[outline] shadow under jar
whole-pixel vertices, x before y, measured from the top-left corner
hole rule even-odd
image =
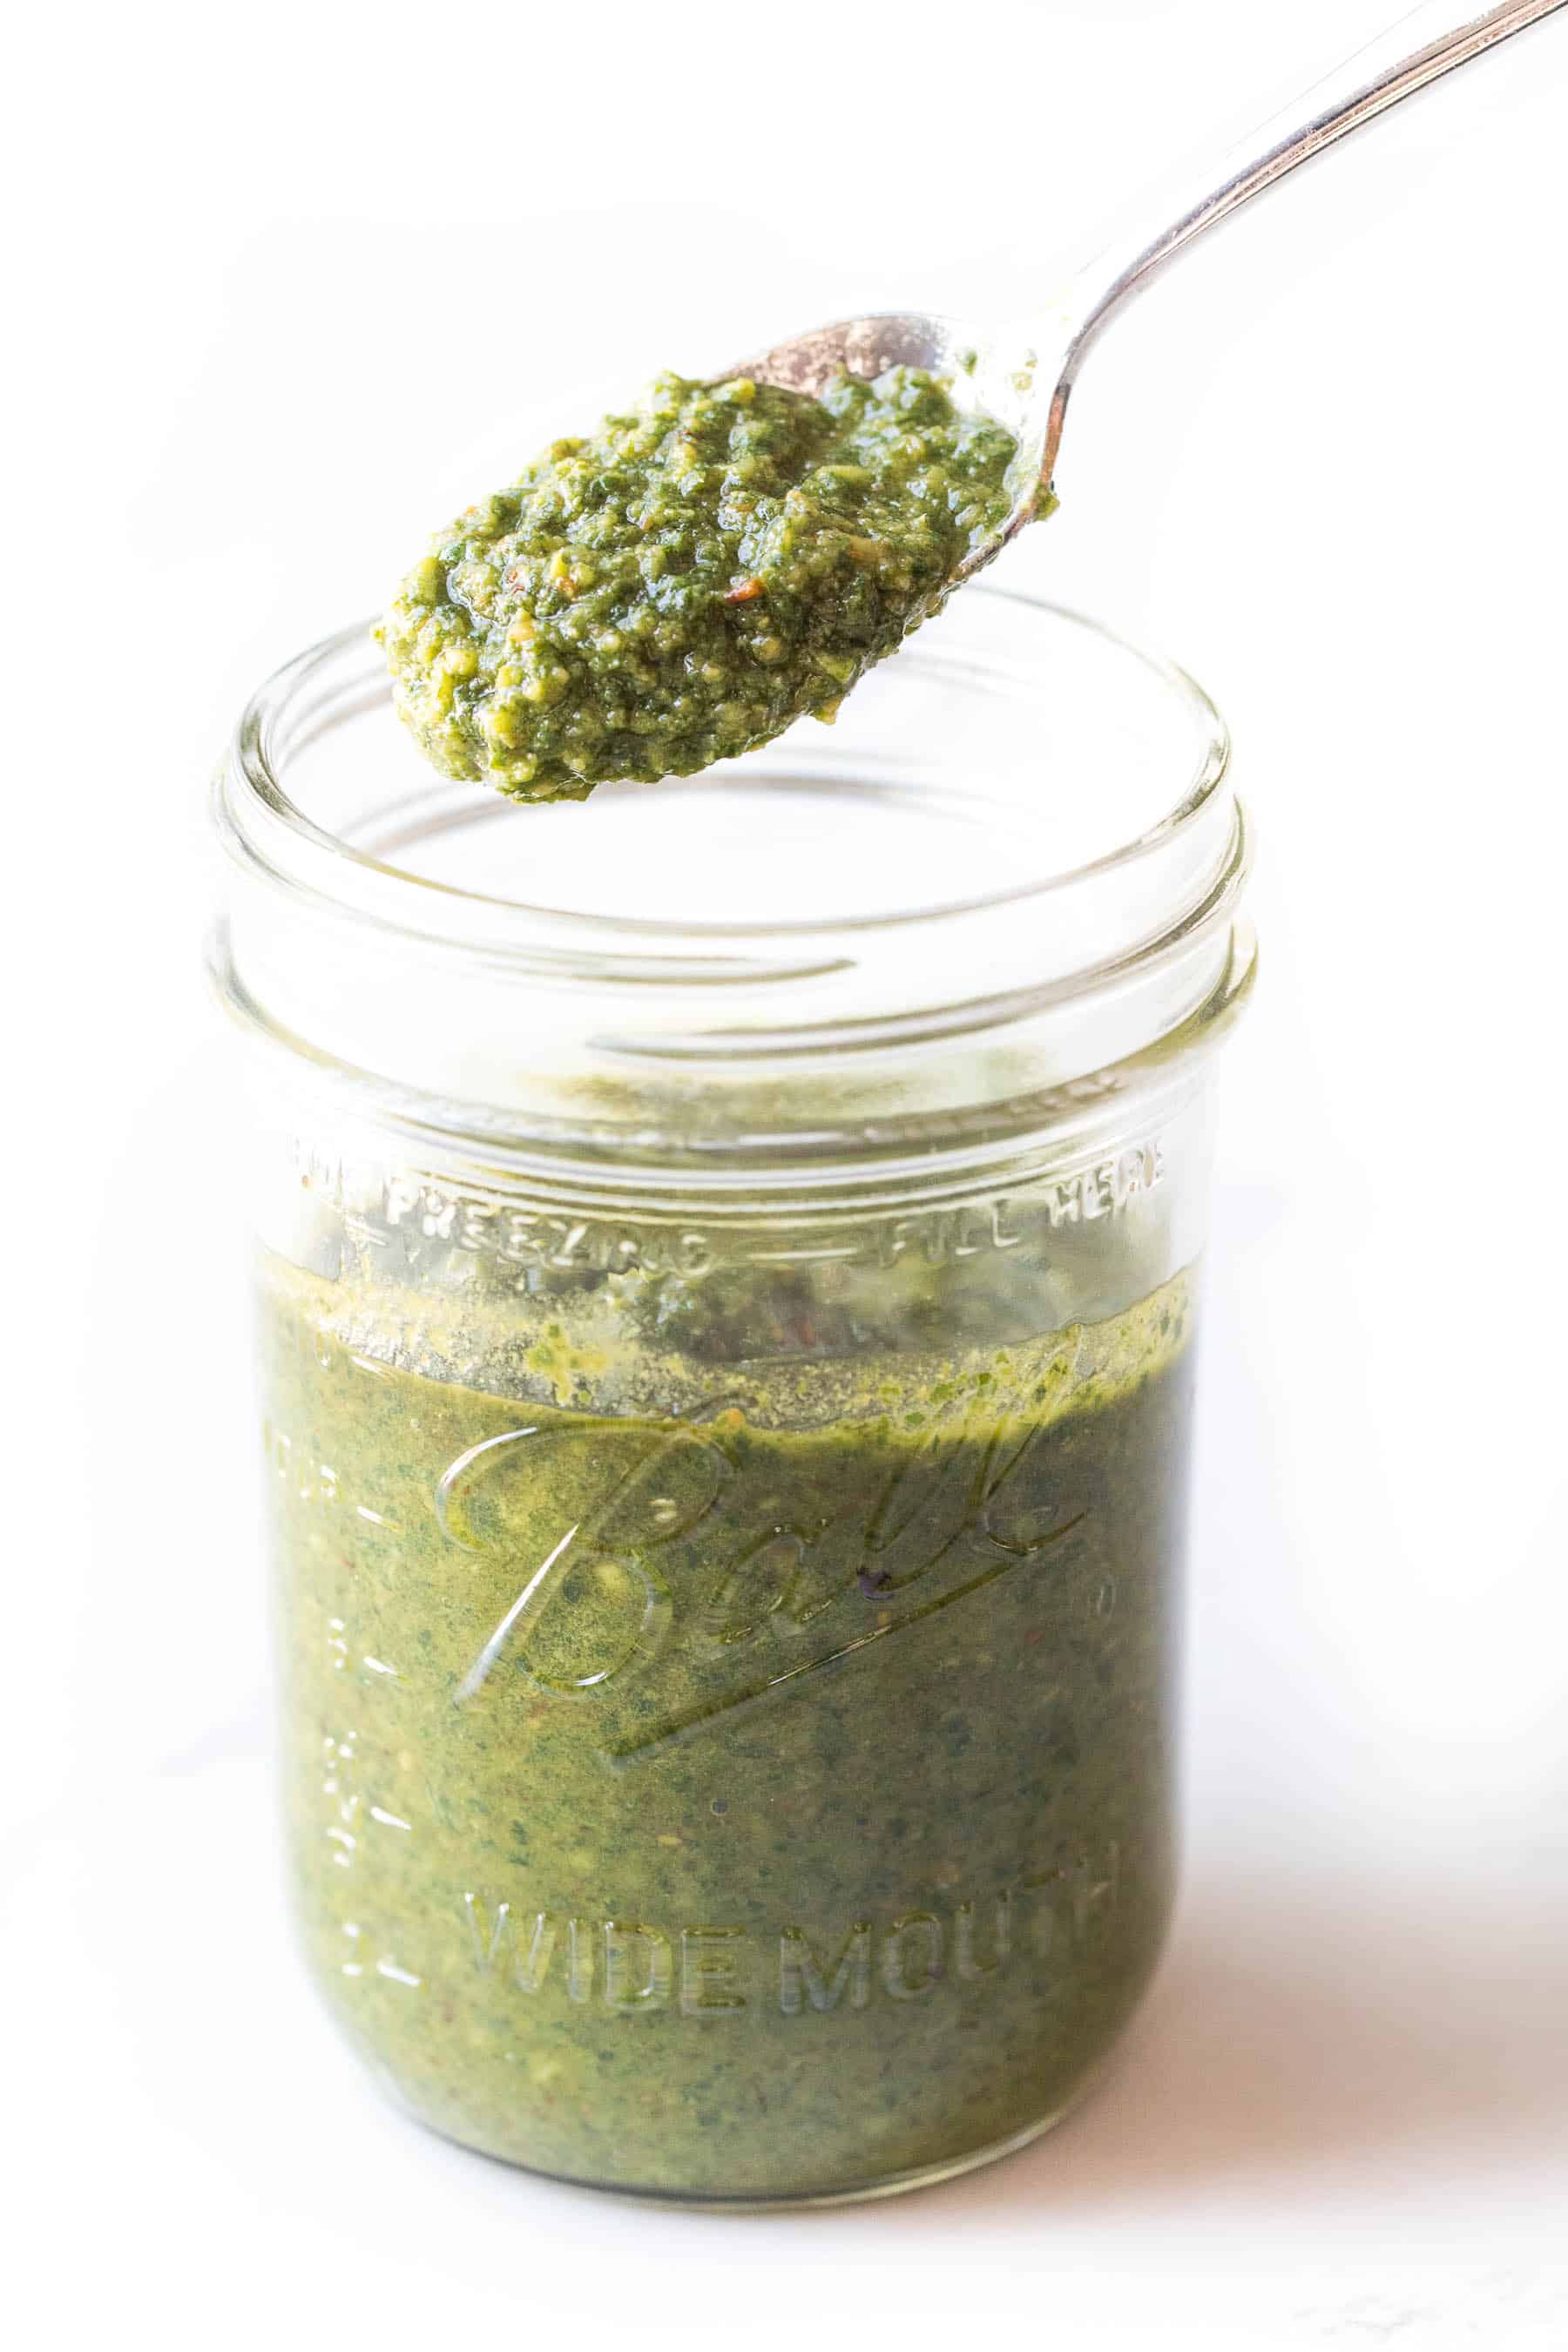
[[[1021,2145],[1094,2083],[1150,1979],[1172,1903],[1173,1717],[1197,1264],[1205,1217],[1213,1051],[1249,986],[1245,834],[1216,713],[1187,678],[1044,604],[973,588],[859,688],[839,717],[689,782],[604,788],[586,804],[524,810],[428,772],[403,740],[363,629],[310,652],[264,688],[246,715],[216,795],[228,882],[212,952],[218,986],[248,1038],[268,1479],[280,1612],[287,1795],[296,1902],[310,1968],[349,2037],[408,2109],[458,2141],[561,2178],[691,2203],[830,2202],[935,2180]]]

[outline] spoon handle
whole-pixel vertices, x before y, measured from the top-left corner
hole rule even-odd
[[[1109,319],[1194,238],[1334,142],[1447,72],[1568,4],[1568,0],[1516,0],[1476,13],[1458,0],[1426,0],[1250,134],[1205,173],[1202,191],[1172,218],[1167,204],[1158,233],[1119,242],[1091,260],[1066,289],[1069,314],[1076,323],[1057,396],[1062,403],[1084,352]]]

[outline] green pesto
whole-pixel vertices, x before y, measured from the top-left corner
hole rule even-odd
[[[920,370],[892,368],[871,384],[842,374],[817,398],[742,378],[708,385],[665,374],[629,415],[608,416],[590,437],[558,440],[513,483],[461,514],[407,577],[380,626],[399,711],[427,759],[447,775],[482,781],[523,802],[583,797],[600,781],[689,773],[769,740],[806,711],[827,719],[848,688],[942,604],[964,557],[998,530],[1011,504],[1004,480],[1016,446],[1001,426],[956,408],[943,383]]]
[[[415,2114],[465,2143],[559,2176],[694,2200],[825,2195],[956,2164],[1052,2117],[1085,2089],[1134,2008],[1155,1958],[1170,1901],[1171,1657],[1183,1520],[1191,1350],[1189,1284],[1180,1276],[1107,1322],[992,1347],[879,1347],[833,1367],[722,1356],[723,1324],[703,1325],[704,1359],[645,1360],[647,1393],[677,1400],[678,1412],[595,1412],[626,1370],[573,1345],[553,1300],[450,1306],[433,1339],[368,1278],[329,1282],[265,1262],[262,1308],[275,1535],[283,1600],[289,1804],[297,1899],[312,1969],[353,2039]]]

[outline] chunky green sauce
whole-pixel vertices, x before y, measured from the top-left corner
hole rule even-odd
[[[742,378],[710,385],[661,376],[631,414],[608,417],[590,437],[558,440],[512,484],[462,514],[408,576],[381,625],[398,709],[426,757],[446,774],[480,780],[523,802],[583,797],[601,780],[687,774],[772,738],[805,712],[829,719],[845,691],[942,604],[961,561],[1000,526],[1011,506],[1004,481],[1016,445],[1001,426],[957,409],[942,383],[919,370],[894,368],[870,384],[843,374],[817,399]]]
[[[733,1354],[723,1320],[630,1314],[600,1286],[572,1298],[422,1299],[372,1278],[316,1279],[267,1260],[262,1290],[269,1450],[286,1627],[289,1811],[299,1904],[315,1972],[350,2032],[419,2116],[468,2144],[557,2175],[693,2198],[826,2194],[955,2162],[1034,2127],[1079,2095],[1127,2020],[1152,1968],[1170,1900],[1170,1673],[1186,1444],[1190,1301],[1184,1276],[1106,1322],[989,1348],[949,1342],[800,1360],[822,1331],[770,1332],[795,1359]],[[617,1355],[586,1343],[597,1316],[625,1334]]]

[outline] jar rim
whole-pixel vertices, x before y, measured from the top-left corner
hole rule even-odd
[[[270,675],[248,699],[237,724],[228,761],[218,780],[216,814],[220,833],[233,854],[258,858],[281,879],[331,899],[327,879],[332,871],[368,881],[376,903],[357,887],[344,887],[339,902],[394,928],[428,938],[440,917],[425,911],[459,906],[504,915],[510,929],[532,921],[587,940],[630,936],[744,942],[749,946],[932,923],[1063,895],[1102,875],[1127,868],[1161,851],[1197,824],[1229,774],[1233,746],[1226,723],[1212,698],[1184,667],[1140,646],[1117,629],[1047,597],[984,582],[965,587],[965,602],[973,610],[977,600],[1040,614],[1112,648],[1162,684],[1192,719],[1194,755],[1178,799],[1159,816],[1114,846],[1054,872],[930,904],[884,910],[748,921],[714,921],[559,907],[488,892],[416,872],[373,854],[320,823],[297,803],[283,782],[279,724],[325,668],[370,645],[370,623],[357,622],[316,643]],[[372,685],[366,701],[390,701],[390,688]],[[282,844],[292,837],[301,857],[290,860]],[[717,776],[735,763],[725,761],[707,774]]]
[[[213,968],[222,994],[251,1028],[310,1060],[425,1107],[445,1130],[572,1140],[636,1134],[673,1152],[728,1153],[739,1135],[754,1159],[847,1135],[887,1141],[978,1117],[1027,1126],[1052,1088],[1134,1059],[1196,1022],[1206,1037],[1249,966],[1236,940],[1250,835],[1229,782],[1230,737],[1212,700],[1184,670],[1052,601],[985,583],[971,588],[858,688],[840,729],[792,730],[765,751],[662,786],[609,787],[589,805],[520,812],[499,794],[428,772],[395,722],[380,652],[362,627],[339,632],[279,670],[248,703],[215,788],[215,823],[237,870],[214,940]],[[563,872],[597,893],[608,866],[612,907],[527,902],[447,879],[442,864],[480,856],[491,871]],[[642,911],[647,874],[694,898],[699,916]],[[296,772],[335,814],[325,824],[293,787]],[[786,908],[758,921],[744,912],[748,890]],[[709,830],[727,827],[728,850],[705,867]],[[742,914],[705,919],[714,895]],[[937,897],[900,898],[911,875]],[[424,870],[392,861],[411,843]]]

